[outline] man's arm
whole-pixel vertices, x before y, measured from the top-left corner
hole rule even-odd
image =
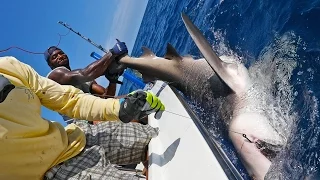
[[[104,98],[108,98],[113,97],[115,96],[116,88],[116,84],[114,83],[110,83],[108,87],[106,88],[105,88],[102,86],[96,83],[96,81],[93,81],[91,85],[90,93],[97,96]]]
[[[108,99],[104,99],[87,94],[84,93],[79,89],[69,85],[61,85],[50,79],[40,76],[33,68],[28,65],[21,62],[15,58],[11,57],[5,57],[6,65],[6,71],[12,72],[16,78],[22,81],[25,87],[31,90],[36,94],[40,101],[42,105],[52,110],[76,119],[85,119],[89,121],[97,120],[98,119],[103,121],[112,120],[119,120],[119,116],[120,104],[119,99],[110,98]]]
[[[101,76],[105,72],[107,68],[114,59],[116,57],[111,54],[113,53],[106,53],[101,59],[94,62],[89,65],[83,69],[78,69],[70,71],[66,70],[67,69],[60,68],[52,72],[48,77],[48,78],[53,80],[63,85],[74,85],[74,86],[90,81],[92,81],[97,78]]]
[[[106,93],[106,89],[102,86],[96,83],[96,81],[93,81],[90,88],[90,93],[93,95],[98,96],[102,98],[103,98]]]
[[[115,96],[116,92],[116,88],[117,84],[115,83],[109,83],[109,85],[106,89],[106,95],[109,96]]]
[[[89,65],[85,68],[83,69],[79,69],[71,71],[66,70],[61,68],[54,71],[47,77],[63,85],[74,85],[74,86],[90,81],[92,81],[102,75],[103,75],[106,70],[111,63],[116,57],[124,55],[128,53],[127,47],[126,46],[124,42],[120,42],[117,38],[117,43],[110,49],[109,53],[105,54],[101,59],[94,62]]]
[[[73,118],[80,119],[84,119],[91,121],[98,119],[101,120],[120,120],[126,123],[135,118],[141,115],[148,115],[151,113],[155,112],[155,118],[159,119],[166,108],[157,97],[149,92],[145,91],[138,91],[130,93],[130,96],[124,99],[118,99],[112,98],[104,99],[88,94],[83,93],[81,90],[69,85],[61,85],[52,80],[41,76],[30,66],[21,62],[15,58],[6,56],[8,57],[0,57],[0,70],[12,76],[16,85],[21,86],[18,88],[25,88],[31,90],[36,96],[41,104],[38,106],[42,105],[50,109]],[[122,102],[120,107],[120,101]]]

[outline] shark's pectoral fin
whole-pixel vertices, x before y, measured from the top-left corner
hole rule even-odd
[[[205,58],[208,63],[218,76],[231,88],[233,92],[237,92],[237,86],[233,83],[235,82],[232,76],[227,70],[228,67],[230,67],[230,63],[226,63],[220,59],[212,49],[211,45],[209,43],[205,38],[200,31],[191,21],[188,17],[188,16],[183,13],[182,14],[182,18],[187,29],[190,35],[201,52]]]
[[[148,48],[144,46],[142,47],[143,53],[140,57],[155,57],[156,55]]]
[[[182,58],[173,46],[169,43],[167,45],[167,51],[164,57],[165,58],[171,60],[182,60]]]

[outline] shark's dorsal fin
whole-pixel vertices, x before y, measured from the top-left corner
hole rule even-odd
[[[156,55],[148,48],[144,46],[142,47],[143,53],[140,57],[149,57],[147,56],[155,57]]]
[[[182,60],[182,58],[175,49],[169,42],[167,45],[167,51],[164,57],[165,58],[171,60]]]

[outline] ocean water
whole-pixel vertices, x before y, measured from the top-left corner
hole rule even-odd
[[[320,125],[319,112],[320,82],[320,0],[299,1],[295,0],[272,0],[268,1],[256,0],[198,0],[149,0],[143,20],[131,55],[136,57],[142,54],[141,46],[147,46],[159,56],[164,56],[166,49],[166,44],[171,43],[181,55],[191,54],[194,58],[202,56],[186,30],[181,18],[181,12],[186,13],[195,24],[199,27],[214,49],[220,55],[228,55],[244,63],[254,81],[256,87],[262,90],[256,94],[254,98],[262,98],[264,103],[256,108],[267,115],[270,119],[270,124],[286,139],[286,145],[273,161],[266,179],[303,179],[309,175],[319,171],[320,157]],[[212,138],[218,139],[231,160],[245,179],[249,178],[230,141],[214,127],[210,127],[210,122],[206,128],[212,132]],[[197,107],[193,106],[200,117],[204,117],[205,111],[199,111]],[[135,89],[132,85],[125,83],[126,87],[131,90]]]

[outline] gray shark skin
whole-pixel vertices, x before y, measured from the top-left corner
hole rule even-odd
[[[137,58],[126,56],[120,59],[119,62],[125,65],[130,68],[137,70],[142,74],[145,81],[158,79],[166,82],[175,87],[179,90],[183,92],[184,95],[191,97],[197,96],[196,98],[198,99],[205,96],[210,97],[215,97],[215,98],[228,96],[231,92],[230,88],[222,81],[220,79],[213,70],[209,67],[204,59],[194,59],[190,56],[183,57],[179,55],[171,44],[167,44],[167,52],[164,58],[158,57],[146,47],[142,47],[144,53],[139,57]]]
[[[144,79],[148,80],[159,79],[166,82],[175,87],[192,100],[207,106],[216,106],[215,102],[224,97],[226,106],[216,107],[209,110],[221,111],[220,116],[216,119],[222,121],[227,125],[229,136],[249,174],[256,179],[263,179],[272,162],[257,148],[256,142],[272,139],[277,144],[283,145],[284,141],[274,130],[268,122],[268,118],[256,112],[246,111],[247,107],[253,106],[258,103],[255,99],[250,99],[250,89],[252,85],[247,69],[243,64],[223,61],[215,54],[210,45],[196,26],[190,20],[186,15],[182,14],[182,18],[189,33],[205,59],[194,59],[189,56],[180,56],[172,46],[168,43],[166,55],[162,58],[157,56],[147,48],[143,47],[144,54],[137,58],[126,56],[120,59],[119,62],[130,68],[135,69],[142,73]],[[241,135],[246,134],[247,139]]]

